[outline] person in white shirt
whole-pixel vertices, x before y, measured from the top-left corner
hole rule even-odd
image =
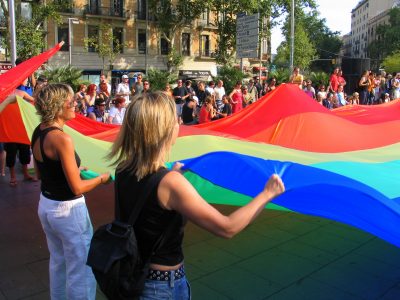
[[[115,106],[111,107],[108,118],[108,123],[113,124],[121,125],[123,121],[126,109],[125,106],[125,98],[123,97],[118,97],[113,101]]]
[[[210,95],[214,97],[215,96],[214,93],[214,89],[215,85],[214,81],[210,81],[207,87],[206,86],[206,90],[210,93]]]
[[[124,98],[127,105],[130,103],[130,99],[129,98],[131,94],[130,88],[129,85],[129,78],[127,75],[123,75],[122,78],[122,82],[118,84],[116,91],[116,97],[122,97]]]
[[[223,106],[223,100],[222,102],[223,97],[226,93],[224,88],[223,86],[223,82],[222,80],[218,80],[217,85],[214,89],[215,101],[216,99],[217,111],[218,109],[219,113]]]

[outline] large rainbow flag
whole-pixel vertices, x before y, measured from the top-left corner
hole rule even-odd
[[[180,134],[172,150],[170,161],[181,161],[185,163],[185,176],[208,202],[243,206],[261,191],[270,175],[277,172],[282,178],[286,187],[286,192],[274,200],[270,208],[291,210],[296,212],[324,217],[358,227],[400,247],[400,100],[377,106],[348,106],[332,111],[326,109],[311,99],[295,86],[284,84],[244,110],[230,117],[207,124],[195,126],[181,126]],[[65,131],[73,137],[76,148],[82,159],[83,164],[91,170],[93,175],[110,169],[105,157],[120,128],[98,123],[80,116],[67,123]],[[39,120],[32,105],[19,98],[18,104],[8,106],[6,114],[0,116],[0,141],[16,141],[28,143],[31,135]],[[7,74],[0,76],[0,92],[3,77]]]

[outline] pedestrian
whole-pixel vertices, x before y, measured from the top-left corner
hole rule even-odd
[[[50,296],[52,300],[65,299],[86,299],[95,300],[96,282],[91,269],[86,264],[89,245],[93,234],[92,226],[83,194],[93,189],[98,185],[108,183],[111,174],[105,173],[92,179],[86,180],[81,179],[79,169],[81,162],[79,156],[75,151],[72,139],[63,129],[66,122],[75,117],[75,104],[74,93],[70,86],[63,84],[51,84],[42,88],[37,97],[35,104],[37,111],[41,118],[41,122],[35,129],[31,140],[36,172],[41,180],[41,190],[38,213],[43,229],[46,235],[47,243],[50,254],[49,266],[50,288]]]
[[[125,99],[125,103],[128,105],[130,102],[130,97],[131,93],[129,85],[129,79],[128,75],[123,74],[121,78],[122,80],[122,82],[118,84],[115,96],[118,97],[122,97]]]

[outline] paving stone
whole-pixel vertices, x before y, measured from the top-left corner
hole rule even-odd
[[[359,300],[360,298],[341,290],[330,286],[312,279],[307,278],[303,280],[300,280],[286,288],[275,294],[265,299],[272,300],[286,300],[290,299],[303,300],[343,300]]]
[[[284,243],[276,248],[283,251],[306,259],[319,264],[324,265],[338,258],[338,256],[327,251],[302,243],[297,240],[293,240]]]
[[[343,255],[351,251],[360,246],[359,242],[356,242],[351,240],[343,239],[342,237],[325,232],[322,232],[318,230],[314,231],[299,237],[295,240],[303,243],[317,248],[326,251],[335,255]]]
[[[40,279],[35,276],[32,272],[22,265],[21,267],[4,270],[0,271],[0,289],[7,299],[18,299],[37,294],[46,291],[47,287],[42,283]]]
[[[258,276],[253,273],[237,267],[228,267],[208,275],[198,280],[205,285],[217,291],[230,299],[263,299],[268,296],[281,289],[282,286],[270,280]],[[207,297],[206,299],[212,299]]]
[[[337,260],[330,265],[332,267],[337,267],[343,269],[355,269],[378,277],[400,283],[400,268],[395,265],[382,262],[370,257],[369,257],[354,253],[351,253]]]
[[[43,285],[49,288],[49,260],[47,259],[48,260],[43,260],[28,264],[26,266],[31,272],[37,278],[43,283]]]
[[[259,234],[253,231],[245,230],[236,236],[228,240],[220,238],[214,238],[207,241],[210,244],[223,250],[243,258],[247,258],[265,251],[266,250],[274,247],[282,243],[281,241],[272,239],[271,237],[267,237]]]
[[[195,281],[189,281],[191,292],[192,300],[216,299],[221,300],[225,300],[231,299],[226,296],[217,292],[217,291],[209,287],[202,283],[198,280],[193,280]]]
[[[376,238],[374,236],[368,233],[358,229],[357,228],[346,225],[347,226],[338,226],[337,222],[327,225],[325,225],[318,229],[318,233],[319,232],[323,233],[324,232],[339,236],[342,238],[363,243]]]
[[[310,278],[345,291],[363,299],[376,299],[390,288],[397,283],[389,279],[352,268],[346,267],[342,265],[330,265],[311,275]]]
[[[233,255],[225,251],[211,245],[205,242],[200,245],[192,245],[184,248],[185,258],[185,262],[186,262],[196,267],[200,270],[204,270],[205,273],[213,272],[231,265],[241,260],[241,258]]]
[[[49,291],[46,291],[33,295],[22,298],[22,300],[46,300],[46,299],[50,300],[50,295]]]
[[[400,248],[378,238],[375,239],[370,241],[363,245],[355,251],[355,253],[367,256],[372,258],[386,263],[395,265],[400,268]]]
[[[268,279],[283,286],[289,285],[296,281],[305,277],[321,268],[321,265],[306,259],[281,251],[278,249],[272,249],[238,263],[237,266],[257,275],[263,278]]]

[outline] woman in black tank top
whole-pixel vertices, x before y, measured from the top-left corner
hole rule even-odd
[[[76,102],[73,91],[67,84],[51,84],[42,88],[36,99],[35,106],[41,118],[41,122],[34,132],[32,138],[32,150],[35,163],[35,170],[41,180],[41,191],[38,214],[45,233],[50,254],[50,291],[51,299],[95,299],[96,283],[91,270],[86,264],[88,249],[93,232],[84,197],[82,194],[91,190],[100,184],[109,182],[110,173],[103,173],[98,177],[88,180],[81,180],[80,175],[80,158],[74,150],[74,146],[71,137],[62,131],[65,122],[75,117],[75,110]]]
[[[183,268],[183,255],[182,251],[183,229],[187,219],[216,235],[227,238],[231,238],[247,226],[264,208],[267,203],[284,191],[284,186],[278,175],[272,175],[261,192],[247,205],[238,209],[229,216],[224,216],[200,196],[194,188],[179,171],[183,164],[176,163],[172,171],[165,170],[164,166],[172,146],[178,136],[179,126],[176,115],[176,106],[173,98],[165,93],[160,92],[143,94],[135,97],[127,109],[119,135],[114,143],[109,158],[114,160],[117,166],[115,186],[117,198],[116,207],[120,207],[121,219],[126,222],[135,206],[135,195],[139,195],[145,188],[147,182],[151,180],[156,183],[148,198],[134,226],[137,237],[139,251],[144,258],[150,260],[150,270],[140,299],[154,299],[154,294],[159,299],[170,299],[167,295],[175,295],[175,299],[190,299],[190,292]],[[164,237],[162,244],[153,252],[154,243],[165,232],[169,232]]]

